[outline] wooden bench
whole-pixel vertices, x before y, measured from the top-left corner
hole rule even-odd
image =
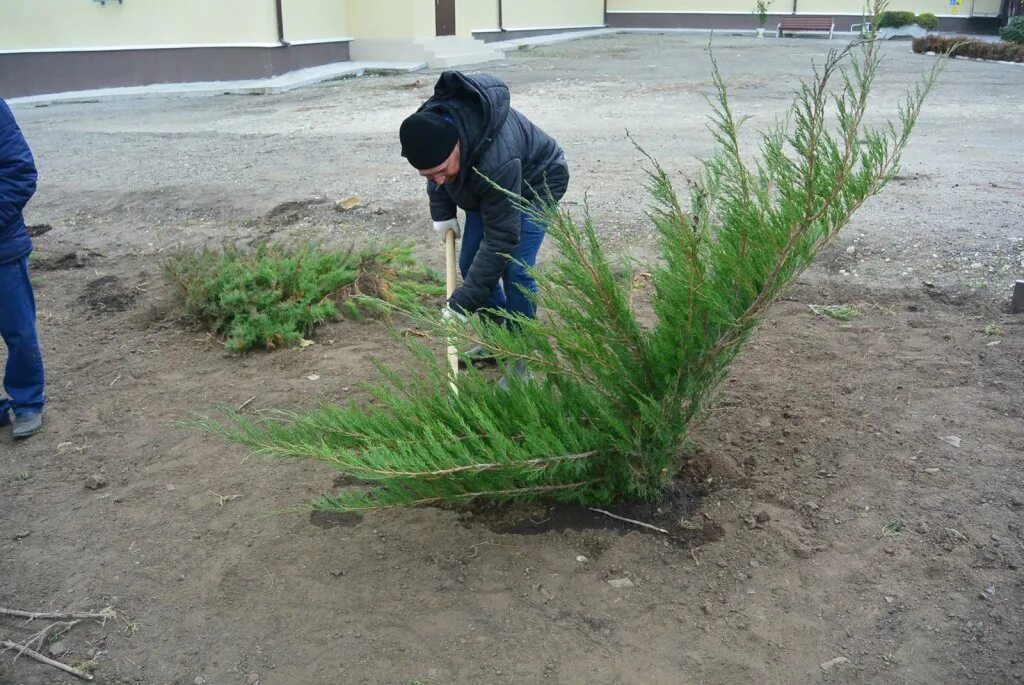
[[[777,29],[777,37],[782,37],[784,33],[827,33],[830,40],[834,30],[834,22],[832,18],[826,17],[814,17],[790,16],[781,19]]]

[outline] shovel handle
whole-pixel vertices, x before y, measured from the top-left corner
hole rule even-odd
[[[446,299],[450,298],[455,289],[457,284],[456,263],[455,234],[454,230],[448,230],[445,237],[446,277]],[[449,338],[447,348],[447,357],[449,368],[449,384],[454,394],[459,394],[455,380],[458,374],[458,353],[453,339]]]
[[[446,244],[446,298],[450,298],[454,291],[457,285],[456,260],[456,242],[455,232],[450,229],[446,232],[445,240]]]

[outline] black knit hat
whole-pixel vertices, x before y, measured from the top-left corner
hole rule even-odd
[[[458,141],[457,129],[441,116],[432,112],[417,112],[404,120],[400,128],[400,139],[402,147],[402,154],[414,168],[421,170],[432,169],[444,163],[452,153]]]

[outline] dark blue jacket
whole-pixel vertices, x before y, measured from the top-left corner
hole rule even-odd
[[[466,75],[456,71],[444,71],[436,84],[434,94],[420,109],[451,117],[457,130],[462,152],[460,172],[456,178],[440,187],[431,180],[427,184],[432,220],[442,221],[456,217],[456,207],[481,213],[483,221],[483,239],[463,282],[448,301],[458,310],[475,311],[485,304],[505,270],[508,254],[512,254],[520,242],[521,212],[505,191],[522,196],[530,205],[545,200],[559,201],[567,190],[569,171],[562,149],[555,140],[510,106],[510,94],[505,82],[486,74]]]
[[[29,147],[9,108],[4,100],[0,98],[0,265],[26,257],[33,247],[24,222],[22,211],[36,190],[37,172]]]

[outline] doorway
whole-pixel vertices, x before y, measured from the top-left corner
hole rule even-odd
[[[452,36],[456,34],[455,17],[455,0],[435,0],[435,14],[436,36]]]

